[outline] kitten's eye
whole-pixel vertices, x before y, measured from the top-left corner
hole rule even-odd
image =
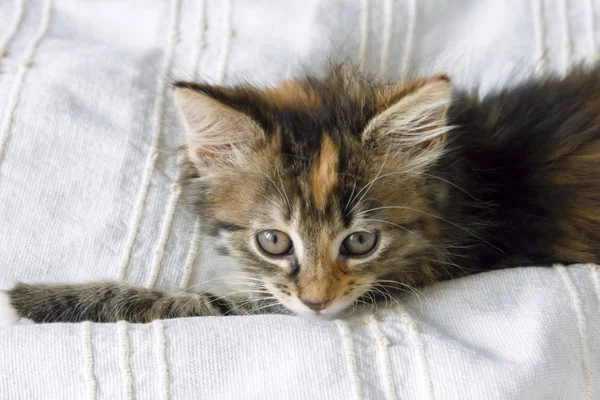
[[[257,239],[258,243],[262,250],[271,255],[279,256],[291,253],[293,246],[292,242],[289,236],[281,231],[275,230],[265,230],[267,231],[262,231],[257,234]]]
[[[377,245],[379,236],[377,232],[370,232],[362,231],[353,233],[345,238],[340,248],[340,252],[342,255],[353,256],[360,256],[365,255],[372,251]]]

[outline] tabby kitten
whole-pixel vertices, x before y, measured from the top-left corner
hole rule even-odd
[[[29,285],[20,283],[3,294],[5,320],[22,316],[36,322],[117,321],[146,322],[156,319],[193,316],[288,311],[305,316],[331,318],[372,293],[393,288],[403,289],[484,270],[522,265],[598,261],[600,243],[600,69],[572,71],[566,78],[546,77],[481,98],[452,89],[449,79],[442,74],[401,84],[379,83],[345,67],[336,67],[323,79],[310,76],[271,88],[259,88],[246,85],[229,88],[197,83],[177,83],[173,96],[186,125],[188,176],[184,179],[208,235],[215,237],[220,250],[239,260],[250,283],[245,294],[220,297],[206,293],[167,293],[132,287],[122,283],[92,283],[81,285]]]

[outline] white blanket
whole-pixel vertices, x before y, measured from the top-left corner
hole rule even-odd
[[[0,331],[0,398],[5,399],[299,399],[499,399],[589,399],[600,397],[600,272],[598,266],[578,266],[498,271],[441,284],[407,300],[403,305],[371,316],[368,310],[351,320],[324,322],[289,316],[215,317],[160,321],[145,325],[111,324],[71,324],[23,325]]]
[[[394,79],[411,74],[450,73],[456,85],[486,91],[547,70],[564,72],[569,64],[598,60],[596,2],[592,0],[448,0],[444,1],[392,0],[297,0],[191,0],[151,1],[0,0],[0,283],[16,280],[74,282],[93,279],[119,279],[139,285],[169,289],[196,286],[222,272],[228,260],[220,259],[197,236],[198,225],[189,209],[177,204],[182,190],[175,182],[178,173],[175,150],[182,140],[168,92],[168,80],[201,78],[230,84],[240,80],[271,83],[306,69],[321,70],[327,57],[349,57],[366,69]],[[425,299],[408,298],[404,311],[395,308],[374,317],[380,322],[316,322],[292,317],[204,318],[159,322],[148,326],[82,325],[20,326],[0,331],[0,398],[21,399],[139,398],[289,398],[308,399],[389,398],[524,399],[541,398],[590,399],[600,395],[598,271],[586,266],[567,270],[534,268],[490,273],[440,285],[425,292]]]

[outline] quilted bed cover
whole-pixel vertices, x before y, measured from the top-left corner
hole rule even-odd
[[[598,57],[598,2],[594,0],[294,0],[96,0],[0,0],[0,282],[74,282],[96,279],[116,279],[143,286],[172,290],[197,286],[224,270],[229,261],[216,255],[198,234],[199,224],[182,200],[182,188],[177,185],[177,149],[181,142],[181,129],[172,105],[169,83],[177,79],[202,79],[228,84],[243,80],[268,84],[296,75],[306,68],[321,71],[328,57],[348,57],[363,68],[391,79],[446,71],[457,86],[486,92],[547,71],[563,73],[574,63],[594,64]],[[149,324],[25,324],[0,329],[0,399],[600,399],[600,270],[596,265],[554,266],[497,271],[435,285],[386,309],[367,310],[347,320],[317,321],[288,316],[219,317],[159,321]]]

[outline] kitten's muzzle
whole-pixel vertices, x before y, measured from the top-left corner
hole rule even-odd
[[[308,300],[304,298],[300,298],[303,304],[304,304],[312,310],[317,312],[322,310],[328,306],[331,303],[332,299],[328,299],[324,301],[318,302],[313,302]]]

